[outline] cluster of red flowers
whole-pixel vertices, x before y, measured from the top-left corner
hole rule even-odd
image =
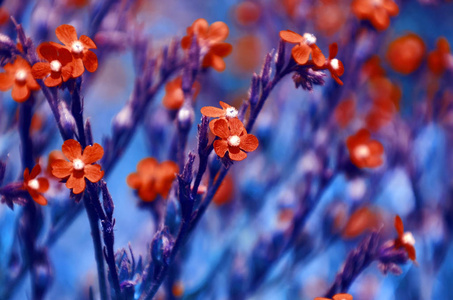
[[[52,42],[44,42],[37,47],[37,51],[38,55],[44,62],[38,62],[31,67],[29,63],[23,58],[18,56],[14,62],[6,64],[4,68],[6,72],[0,74],[0,90],[6,91],[12,88],[12,98],[18,102],[25,102],[29,97],[31,92],[40,88],[35,79],[40,79],[44,80],[44,84],[49,87],[54,87],[73,78],[81,77],[85,69],[93,73],[98,67],[97,55],[88,49],[97,49],[95,44],[89,37],[82,35],[78,40],[76,30],[72,25],[60,25],[56,30],[56,36],[64,45]]]
[[[213,23],[209,26],[208,22],[204,19],[201,18],[194,21],[194,22],[191,26],[187,28],[187,35],[181,39],[181,45],[183,49],[189,49],[192,43],[192,39],[195,37],[199,45],[203,56],[202,67],[206,68],[211,67],[217,71],[221,72],[225,70],[226,66],[223,58],[229,55],[232,51],[232,45],[228,43],[222,42],[228,37],[229,31],[228,26],[223,22],[218,21]]]
[[[297,45],[292,48],[292,58],[300,65],[305,65],[310,66],[315,70],[329,70],[332,76],[338,84],[342,85],[344,83],[338,78],[344,74],[344,67],[342,62],[335,58],[338,51],[338,46],[335,42],[329,46],[329,56],[326,60],[326,58],[320,49],[316,44],[316,37],[312,34],[306,33],[302,36],[290,30],[280,31],[280,37],[283,41]],[[309,60],[311,54],[312,60]]]
[[[247,157],[247,152],[255,151],[259,144],[258,140],[253,134],[248,134],[242,122],[237,117],[238,113],[237,109],[221,101],[220,102],[221,109],[216,107],[208,106],[201,108],[201,113],[207,117],[218,118],[211,121],[209,124],[210,129],[213,134],[220,138],[220,139],[215,140],[213,145],[216,153],[219,157],[223,158],[227,152],[229,157],[231,160],[240,161]]]
[[[178,165],[172,161],[165,161],[159,164],[155,158],[146,158],[137,163],[137,172],[127,176],[127,184],[132,188],[138,191],[138,195],[143,201],[148,202],[154,201],[158,194],[159,195],[166,199],[167,197],[174,179],[179,171]]]

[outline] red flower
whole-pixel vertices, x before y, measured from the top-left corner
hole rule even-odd
[[[361,129],[354,135],[347,137],[346,144],[350,154],[350,158],[353,164],[360,168],[374,168],[378,167],[383,164],[382,156],[384,149],[381,143],[375,140],[370,140],[370,132],[366,129]]]
[[[31,73],[31,68],[29,64],[26,60],[19,56],[18,55],[16,59],[13,63],[9,63],[4,66],[6,73],[0,73],[0,91],[6,91],[12,88],[12,92],[11,94],[13,99],[18,102],[24,102],[29,98],[31,90],[38,90],[41,88],[33,77]]]
[[[302,36],[292,31],[288,30],[280,31],[280,38],[284,41],[289,43],[298,44],[292,48],[292,56],[296,62],[300,65],[305,65],[308,61],[311,53],[313,61],[316,66],[320,67],[324,66],[326,59],[322,52],[316,44],[316,37],[310,33],[306,33]]]
[[[206,106],[201,108],[201,113],[204,115],[208,117],[215,118],[219,118],[219,119],[215,119],[210,121],[209,126],[212,133],[214,130],[214,123],[220,119],[227,119],[228,120],[233,118],[237,118],[238,114],[238,110],[234,107],[224,102],[220,101],[219,102],[220,106],[222,107],[221,109],[216,107],[210,106]]]
[[[379,222],[379,217],[377,214],[367,207],[359,208],[351,214],[342,232],[342,237],[346,239],[351,239],[357,237],[366,231],[371,230],[377,227]]]
[[[43,177],[36,178],[41,172],[41,168],[39,164],[37,164],[30,173],[28,168],[25,169],[23,176],[24,179],[23,184],[23,189],[27,190],[32,198],[35,202],[41,205],[47,205],[47,199],[41,194],[46,192],[49,187],[49,183],[47,179]]]
[[[216,121],[212,132],[217,136],[221,138],[220,140],[215,140],[213,145],[216,153],[219,157],[223,158],[228,150],[229,158],[236,161],[240,161],[246,158],[247,154],[243,151],[252,152],[257,148],[259,143],[257,138],[253,135],[247,133],[241,121],[237,118],[233,118],[228,121],[224,119],[220,119]]]
[[[166,199],[171,188],[173,181],[176,177],[176,175],[179,171],[178,165],[172,161],[165,161],[159,164],[155,158],[146,158],[137,163],[137,173],[132,173],[127,176],[127,184],[132,188],[138,191],[138,195],[143,201],[148,202],[154,201],[158,194],[161,196]]]
[[[334,57],[338,54],[338,47],[337,43],[334,43],[329,46],[329,56],[326,62],[326,66],[327,68],[330,72],[332,77],[338,84],[343,85],[343,82],[338,78],[343,75],[344,71],[344,67],[342,62]]]
[[[386,55],[391,67],[396,71],[402,74],[406,75],[411,73],[415,71],[421,64],[425,55],[426,49],[425,45],[422,39],[417,35],[413,33],[409,33],[396,39],[390,43],[388,50]]]
[[[44,84],[49,87],[54,87],[60,85],[63,81],[65,82],[71,78],[72,74],[73,67],[72,60],[72,55],[67,49],[63,48],[58,48],[54,46],[49,43],[41,43],[37,49],[39,56],[43,59],[47,60],[49,62],[39,62],[33,65],[32,70],[33,76],[37,79],[41,79],[45,78]]]
[[[173,80],[168,82],[165,87],[165,95],[162,102],[165,107],[170,110],[177,110],[181,108],[184,102],[184,94],[182,88],[182,77],[178,77]],[[196,98],[199,92],[201,87],[198,82],[194,82],[192,87],[193,93],[192,99]]]
[[[448,42],[446,38],[442,37],[438,39],[436,46],[438,47],[436,49],[429,53],[428,58],[428,67],[434,74],[439,76],[443,74],[448,67],[449,66],[451,57],[450,52],[450,47]]]
[[[65,46],[55,43],[51,42],[51,44],[57,47],[63,47],[70,51],[72,55],[74,60],[74,64],[72,74],[74,78],[78,77],[82,75],[84,71],[84,67],[90,72],[96,71],[98,64],[98,60],[96,54],[88,49],[97,49],[95,43],[88,37],[82,34],[78,40],[77,35],[75,28],[71,25],[63,24],[56,28],[56,36]]]
[[[222,42],[228,37],[229,29],[227,25],[223,22],[215,22],[209,26],[208,22],[204,19],[200,18],[195,21],[191,26],[187,28],[187,35],[181,39],[181,45],[183,49],[189,49],[191,45],[194,35],[197,39],[202,53],[206,53],[203,58],[202,65],[204,68],[211,67],[217,71],[222,72],[226,66],[223,58],[227,56],[232,52],[232,48],[231,44]]]
[[[72,189],[74,194],[79,194],[83,192],[86,186],[85,178],[94,183],[100,181],[104,175],[104,171],[101,171],[101,166],[97,164],[92,165],[94,163],[102,158],[104,153],[103,147],[96,143],[92,146],[87,146],[83,151],[80,143],[72,139],[70,139],[65,141],[62,147],[62,152],[69,161],[58,159],[51,162],[52,174],[56,177],[62,179],[67,179],[66,186],[68,189]]]
[[[403,248],[405,249],[407,253],[409,258],[414,262],[416,258],[416,254],[414,246],[415,242],[413,235],[409,232],[404,233],[404,226],[402,221],[398,214],[395,218],[394,226],[398,234],[398,238],[394,240],[395,246],[395,248]]]
[[[390,16],[395,16],[399,13],[399,9],[397,5],[394,1],[390,0],[354,0],[351,4],[352,10],[355,15],[360,19],[369,20],[374,27],[378,30],[385,30],[390,24]]]

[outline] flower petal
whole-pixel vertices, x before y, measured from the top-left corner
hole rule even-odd
[[[371,20],[372,25],[378,30],[385,30],[390,24],[390,19],[385,9],[381,7],[376,7],[373,12]]]
[[[60,179],[65,178],[71,175],[73,171],[73,165],[72,163],[65,160],[57,159],[51,162],[51,166],[52,170],[51,171],[52,175]]]
[[[230,107],[232,106],[222,101],[219,101],[220,106],[225,110]]]
[[[32,68],[32,74],[34,78],[41,79],[45,77],[51,73],[50,64],[45,62],[38,62],[34,64]]]
[[[442,37],[438,39],[436,44],[437,48],[440,52],[444,54],[446,53],[450,53],[450,47],[448,41],[445,37]]]
[[[215,140],[213,144],[214,150],[217,155],[222,158],[226,155],[225,154],[228,150],[228,144],[226,140]]]
[[[83,56],[83,63],[88,72],[94,72],[97,70],[98,66],[98,61],[97,57],[95,53],[91,51],[86,51]]]
[[[34,166],[30,174],[30,179],[33,179],[37,177],[41,172],[41,166],[38,164]]]
[[[397,232],[399,237],[402,237],[404,234],[404,226],[402,220],[399,215],[396,215],[394,223],[394,226]]]
[[[227,43],[216,43],[210,47],[210,53],[214,54],[221,57],[225,57],[229,55],[232,51],[233,50],[233,46],[231,44]]]
[[[85,165],[84,170],[85,177],[90,181],[94,183],[98,182],[99,181],[103,178],[104,174],[104,171],[101,171],[101,166],[97,164],[93,165]]]
[[[64,24],[57,27],[55,32],[57,37],[61,42],[67,46],[71,46],[71,42],[78,40],[77,38],[77,34],[75,29],[72,25]]]
[[[202,62],[202,67],[204,68],[211,67],[215,70],[219,72],[223,72],[225,70],[226,66],[226,65],[222,57],[216,55],[210,52],[207,53],[209,54],[206,54]]]
[[[311,48],[307,45],[306,44],[302,44],[300,45],[296,45],[292,50],[292,56],[297,63],[301,65],[302,65],[306,64],[309,58],[310,52],[311,52]]]
[[[62,151],[65,156],[71,161],[75,159],[81,159],[82,157],[82,148],[80,144],[80,143],[73,139],[68,139],[70,140],[66,140],[62,146]]]
[[[228,122],[224,119],[219,119],[214,123],[213,134],[214,134],[219,137],[226,140],[230,135],[230,131],[228,126]]]
[[[216,107],[210,106],[204,106],[206,107],[202,107],[200,111],[201,111],[202,114],[208,117],[212,117],[215,118],[220,117],[224,117],[225,115],[225,111],[222,109]]]
[[[76,173],[72,173],[68,179],[66,183],[66,187],[69,189],[72,189],[74,194],[79,194],[83,192],[86,186],[86,183],[83,175],[81,176]]]
[[[229,136],[235,135],[240,136],[242,133],[244,129],[244,126],[242,122],[237,118],[232,118],[231,120],[230,118],[228,122],[229,126],[230,132]]]
[[[65,65],[67,66],[62,67],[61,71],[61,75],[64,82],[68,81],[71,77],[72,78],[73,67],[72,64]]]
[[[398,15],[399,12],[399,8],[397,4],[392,0],[383,0],[382,5],[382,6],[387,12],[390,16],[394,16]]]
[[[40,88],[40,86],[34,78],[31,73],[28,73],[26,79],[26,84],[30,91],[31,90],[39,90]]]
[[[240,147],[229,147],[228,151],[230,159],[236,161],[240,161],[244,160],[247,156],[247,154],[243,151],[238,148]]]
[[[18,83],[14,84],[13,85],[12,93],[11,94],[13,99],[18,102],[22,102],[26,101],[29,97],[30,96],[30,92],[26,84],[16,84]]]
[[[126,179],[127,185],[133,189],[139,189],[142,184],[142,181],[140,175],[136,173],[132,173],[128,175]]]
[[[97,47],[93,40],[87,36],[85,35],[81,35],[79,39],[80,43],[81,41],[87,49],[97,49]]]
[[[250,152],[251,152],[257,149],[259,142],[257,138],[253,135],[251,134],[247,134],[240,137],[240,148],[245,151]]]
[[[0,73],[0,90],[2,91],[6,91],[10,89],[13,85],[15,81],[15,80],[14,76],[7,73]]]
[[[37,179],[39,184],[39,188],[36,190],[40,193],[45,193],[49,188],[49,182],[47,178],[41,177]]]
[[[320,49],[316,44],[312,44],[310,47],[312,51],[312,55],[313,61],[316,66],[321,67],[325,64],[326,59],[324,55]]]
[[[44,80],[44,84],[49,87],[54,87],[60,85],[62,82],[61,74],[59,73],[52,72],[51,75]]]
[[[28,168],[25,168],[23,175],[24,182],[27,182],[28,181],[30,177],[30,173]]]
[[[73,64],[72,77],[75,78],[76,78],[82,75],[85,69],[84,70],[84,65],[82,60],[81,58],[77,58],[73,60]]]
[[[52,44],[45,42],[43,43],[41,43],[36,50],[40,58],[44,59],[50,62],[58,59],[57,48],[52,45]]]
[[[48,202],[46,198],[42,195],[37,192],[35,193],[29,191],[30,195],[34,201],[40,205],[44,205],[43,206],[47,205]]]
[[[229,33],[229,28],[224,22],[218,21],[213,23],[209,26],[207,34],[207,38],[211,41],[209,42],[215,43],[223,41],[227,38]]]
[[[338,52],[338,44],[336,43],[334,43],[329,45],[329,59],[331,59],[335,58]]]
[[[187,30],[187,33],[190,34],[194,33],[204,38],[207,33],[209,25],[207,21],[205,19],[201,18],[200,18],[196,20],[195,20],[191,27],[190,26]]]
[[[84,149],[82,157],[82,161],[86,164],[91,164],[99,160],[103,157],[104,153],[104,150],[102,146],[96,143],[92,146],[88,146]]]
[[[404,246],[410,260],[415,261],[416,259],[416,253],[415,249],[412,245],[408,244],[404,244]]]
[[[332,299],[335,300],[353,300],[353,298],[350,294],[342,293],[340,294],[338,294],[334,295]]]
[[[181,46],[183,49],[187,49],[190,48],[192,41],[193,36],[184,36],[181,40]]]
[[[304,39],[302,36],[290,30],[284,30],[279,33],[281,39],[287,42],[292,43],[301,43]]]
[[[58,59],[61,63],[64,66],[72,62],[73,60],[72,54],[71,53],[68,49],[64,48],[59,48],[58,51]]]
[[[154,183],[150,181],[149,183],[143,186],[139,189],[138,194],[140,198],[141,199],[146,202],[150,202],[154,201],[157,196],[157,194],[155,190]]]
[[[156,159],[155,158],[147,157],[149,158],[142,159],[137,165],[137,170],[140,175],[147,174],[153,174],[158,163]]]

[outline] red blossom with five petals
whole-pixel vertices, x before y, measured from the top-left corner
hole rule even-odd
[[[214,132],[214,125],[217,120],[222,119],[226,119],[228,120],[233,118],[237,118],[238,114],[238,110],[234,107],[222,101],[219,101],[219,103],[222,108],[219,108],[211,106],[206,106],[201,108],[201,113],[206,116],[209,117],[214,118],[218,118],[220,119],[215,119],[210,121],[209,125],[211,132]]]
[[[384,153],[384,149],[381,143],[375,140],[371,140],[370,136],[371,136],[370,132],[366,129],[361,129],[354,135],[347,137],[346,144],[349,151],[351,161],[355,165],[360,168],[374,168],[378,167],[383,164],[382,154]]]
[[[65,82],[71,78],[73,69],[73,65],[72,63],[73,59],[71,53],[65,48],[60,47],[56,47],[48,43],[43,43],[38,46],[37,51],[38,55],[43,59],[48,61],[46,62],[39,62],[34,64],[32,68],[32,73],[35,79],[44,79],[44,84],[49,87],[54,87],[60,85],[63,81]]]
[[[213,145],[216,153],[219,157],[223,158],[227,151],[229,157],[231,160],[240,161],[247,157],[247,152],[255,151],[259,144],[258,140],[253,134],[248,134],[241,121],[237,118],[233,118],[228,121],[224,119],[218,119],[213,126],[213,133],[221,139],[219,140],[215,140]]]
[[[47,199],[41,194],[46,192],[49,187],[49,182],[47,178],[41,177],[36,178],[41,172],[41,168],[39,164],[35,165],[30,173],[28,168],[24,169],[23,180],[23,184],[22,188],[28,191],[33,200],[37,203],[41,205],[47,205]]]
[[[7,63],[4,67],[6,73],[0,73],[0,91],[6,91],[12,88],[11,95],[14,101],[20,102],[24,102],[30,97],[31,91],[35,91],[40,89],[39,85],[33,77],[31,73],[31,68],[29,64],[26,60],[19,56],[17,56],[16,60],[12,63]]]
[[[296,62],[300,65],[305,65],[309,60],[310,53],[312,57],[313,62],[316,66],[321,67],[325,65],[326,59],[322,52],[316,44],[316,37],[310,33],[306,33],[302,36],[290,30],[284,30],[280,32],[280,38],[284,41],[289,43],[298,44],[292,48],[292,56]]]
[[[56,35],[59,40],[65,45],[63,46],[56,43],[51,42],[51,44],[57,47],[63,47],[70,51],[74,59],[73,63],[73,67],[72,76],[75,78],[81,76],[86,68],[87,71],[92,72],[96,71],[98,64],[98,60],[96,54],[88,49],[97,49],[97,47],[91,38],[82,34],[78,40],[77,33],[74,27],[70,25],[64,24],[56,28]]]
[[[80,143],[72,139],[70,139],[65,141],[62,147],[62,152],[69,161],[58,159],[51,162],[52,174],[56,177],[62,179],[66,179],[66,186],[68,189],[72,189],[74,194],[81,194],[85,189],[86,185],[85,178],[94,183],[100,181],[104,175],[104,171],[101,171],[101,166],[97,164],[92,164],[94,163],[102,158],[104,153],[102,146],[96,143],[92,146],[87,146],[83,151]]]

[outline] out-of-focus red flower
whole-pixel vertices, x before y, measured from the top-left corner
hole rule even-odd
[[[428,66],[432,73],[438,76],[442,75],[448,67],[450,63],[450,60],[453,61],[453,59],[450,53],[450,47],[448,42],[446,38],[442,37],[437,40],[436,49],[432,51],[428,55]]]
[[[356,238],[367,230],[371,230],[377,227],[379,221],[379,217],[370,209],[367,207],[361,207],[352,213],[343,230],[342,235],[343,238],[348,239]]]
[[[322,67],[326,61],[326,59],[322,52],[316,44],[316,37],[312,34],[306,33],[302,36],[290,30],[284,30],[280,32],[280,38],[284,41],[290,43],[296,44],[292,50],[292,56],[297,63],[301,65],[305,65],[309,60],[310,54],[311,54],[314,64],[319,67]]]
[[[97,49],[96,45],[90,37],[83,35],[80,36],[80,39],[77,38],[77,33],[74,27],[70,25],[64,24],[56,28],[56,35],[59,40],[65,45],[63,46],[59,44],[51,42],[51,44],[57,47],[64,47],[72,53],[73,59],[73,67],[72,76],[75,78],[81,76],[86,68],[87,71],[92,72],[96,71],[98,67],[98,60],[96,54],[88,49]]]
[[[336,121],[341,128],[346,128],[349,124],[353,119],[355,114],[356,106],[355,101],[352,99],[347,99],[340,102],[335,109],[334,113],[334,117]]]
[[[402,221],[399,215],[398,214],[395,218],[394,226],[398,234],[398,238],[394,240],[395,246],[395,248],[404,248],[407,253],[409,258],[413,261],[415,261],[416,257],[416,252],[414,247],[415,241],[413,235],[409,232],[404,232],[404,226]]]
[[[258,4],[258,3],[251,1],[245,1],[240,3],[235,7],[234,12],[235,17],[238,23],[243,26],[249,26],[253,25],[260,19],[261,15],[261,8]]]
[[[52,174],[56,177],[62,179],[67,179],[66,186],[68,189],[72,189],[74,194],[81,194],[85,189],[86,185],[85,178],[94,183],[100,181],[104,175],[104,171],[101,171],[101,166],[97,164],[92,164],[94,163],[102,158],[104,153],[102,146],[96,143],[92,146],[87,146],[83,151],[80,143],[73,139],[69,139],[64,142],[62,146],[62,152],[69,161],[58,159],[51,162]]]
[[[383,30],[387,29],[390,24],[390,17],[396,16],[399,12],[399,8],[395,2],[391,0],[353,0],[351,4],[352,10],[358,19],[370,21],[373,26],[378,30]]]
[[[47,179],[43,177],[37,177],[41,172],[41,168],[39,164],[35,165],[30,174],[28,168],[24,169],[23,179],[23,189],[27,190],[32,198],[35,202],[41,205],[47,205],[47,199],[41,194],[46,192],[49,187],[49,183]]]
[[[212,200],[217,206],[220,206],[230,202],[231,201],[234,194],[234,183],[233,179],[231,175],[227,175],[222,182],[214,196]]]
[[[6,73],[0,73],[0,91],[6,91],[12,88],[11,95],[14,101],[20,102],[24,102],[29,98],[31,91],[35,91],[40,89],[39,85],[33,77],[31,73],[31,68],[29,64],[26,60],[19,56],[17,56],[16,60],[12,63],[7,63],[4,67]]]
[[[219,157],[223,158],[227,151],[229,157],[231,160],[240,161],[247,157],[247,152],[251,152],[257,149],[259,143],[257,138],[253,135],[247,133],[241,121],[236,118],[227,120],[223,119],[217,120],[214,125],[213,132],[216,136],[220,137],[220,140],[215,140],[213,145],[216,153]]]
[[[406,75],[411,73],[418,69],[422,62],[425,55],[426,49],[425,45],[422,39],[417,35],[413,33],[410,33],[405,35],[398,38],[391,42],[387,51],[386,57],[392,68],[396,71],[402,74]]]
[[[372,79],[382,77],[384,77],[386,74],[385,70],[382,68],[381,63],[379,56],[375,55],[368,60],[364,63],[362,69],[362,73],[366,78],[367,79]]]
[[[183,281],[178,281],[174,283],[171,290],[174,297],[179,298],[181,298],[184,294],[184,286],[182,282]]]
[[[343,26],[347,18],[347,13],[343,6],[343,3],[337,0],[321,0],[321,1],[314,2],[318,4],[314,8],[312,14],[314,18],[314,23],[317,30],[323,32],[325,35],[330,36],[338,32]]]
[[[184,93],[182,89],[182,77],[178,77],[173,80],[168,82],[165,87],[165,95],[162,101],[164,107],[170,110],[177,110],[181,108],[184,103]],[[199,92],[201,87],[198,82],[194,82],[192,87],[193,95],[192,97],[194,101]]]
[[[347,137],[346,144],[349,151],[351,161],[355,165],[360,168],[375,168],[381,166],[383,162],[382,156],[384,152],[384,148],[380,142],[375,140],[371,140],[371,136],[370,132],[366,129],[361,129],[354,135]]]
[[[255,35],[246,35],[237,39],[234,45],[233,61],[236,68],[242,71],[247,73],[255,71],[260,64],[262,55],[260,55],[263,51],[261,41],[259,37]]]
[[[172,161],[165,161],[159,164],[156,159],[150,157],[142,160],[137,164],[137,172],[129,174],[127,178],[127,184],[132,188],[138,191],[138,195],[143,201],[148,202],[154,201],[158,194],[164,198],[167,198],[169,192],[174,179],[176,178],[176,173],[178,173],[179,169],[176,163]]]
[[[208,22],[204,19],[197,19],[191,26],[187,28],[187,35],[181,39],[181,45],[183,49],[189,49],[193,38],[196,37],[201,49],[201,53],[205,53],[202,63],[203,68],[211,67],[217,71],[221,72],[225,70],[226,65],[223,58],[227,56],[232,52],[232,48],[231,44],[222,42],[228,37],[229,29],[227,25],[223,22],[214,22],[209,26]]]
[[[44,84],[49,87],[54,87],[60,85],[63,81],[65,82],[71,78],[73,69],[73,65],[72,63],[73,59],[71,53],[65,48],[58,48],[54,46],[49,43],[43,43],[38,46],[37,51],[38,55],[43,59],[48,61],[46,62],[38,62],[33,65],[32,69],[32,73],[35,79],[44,79]]]

